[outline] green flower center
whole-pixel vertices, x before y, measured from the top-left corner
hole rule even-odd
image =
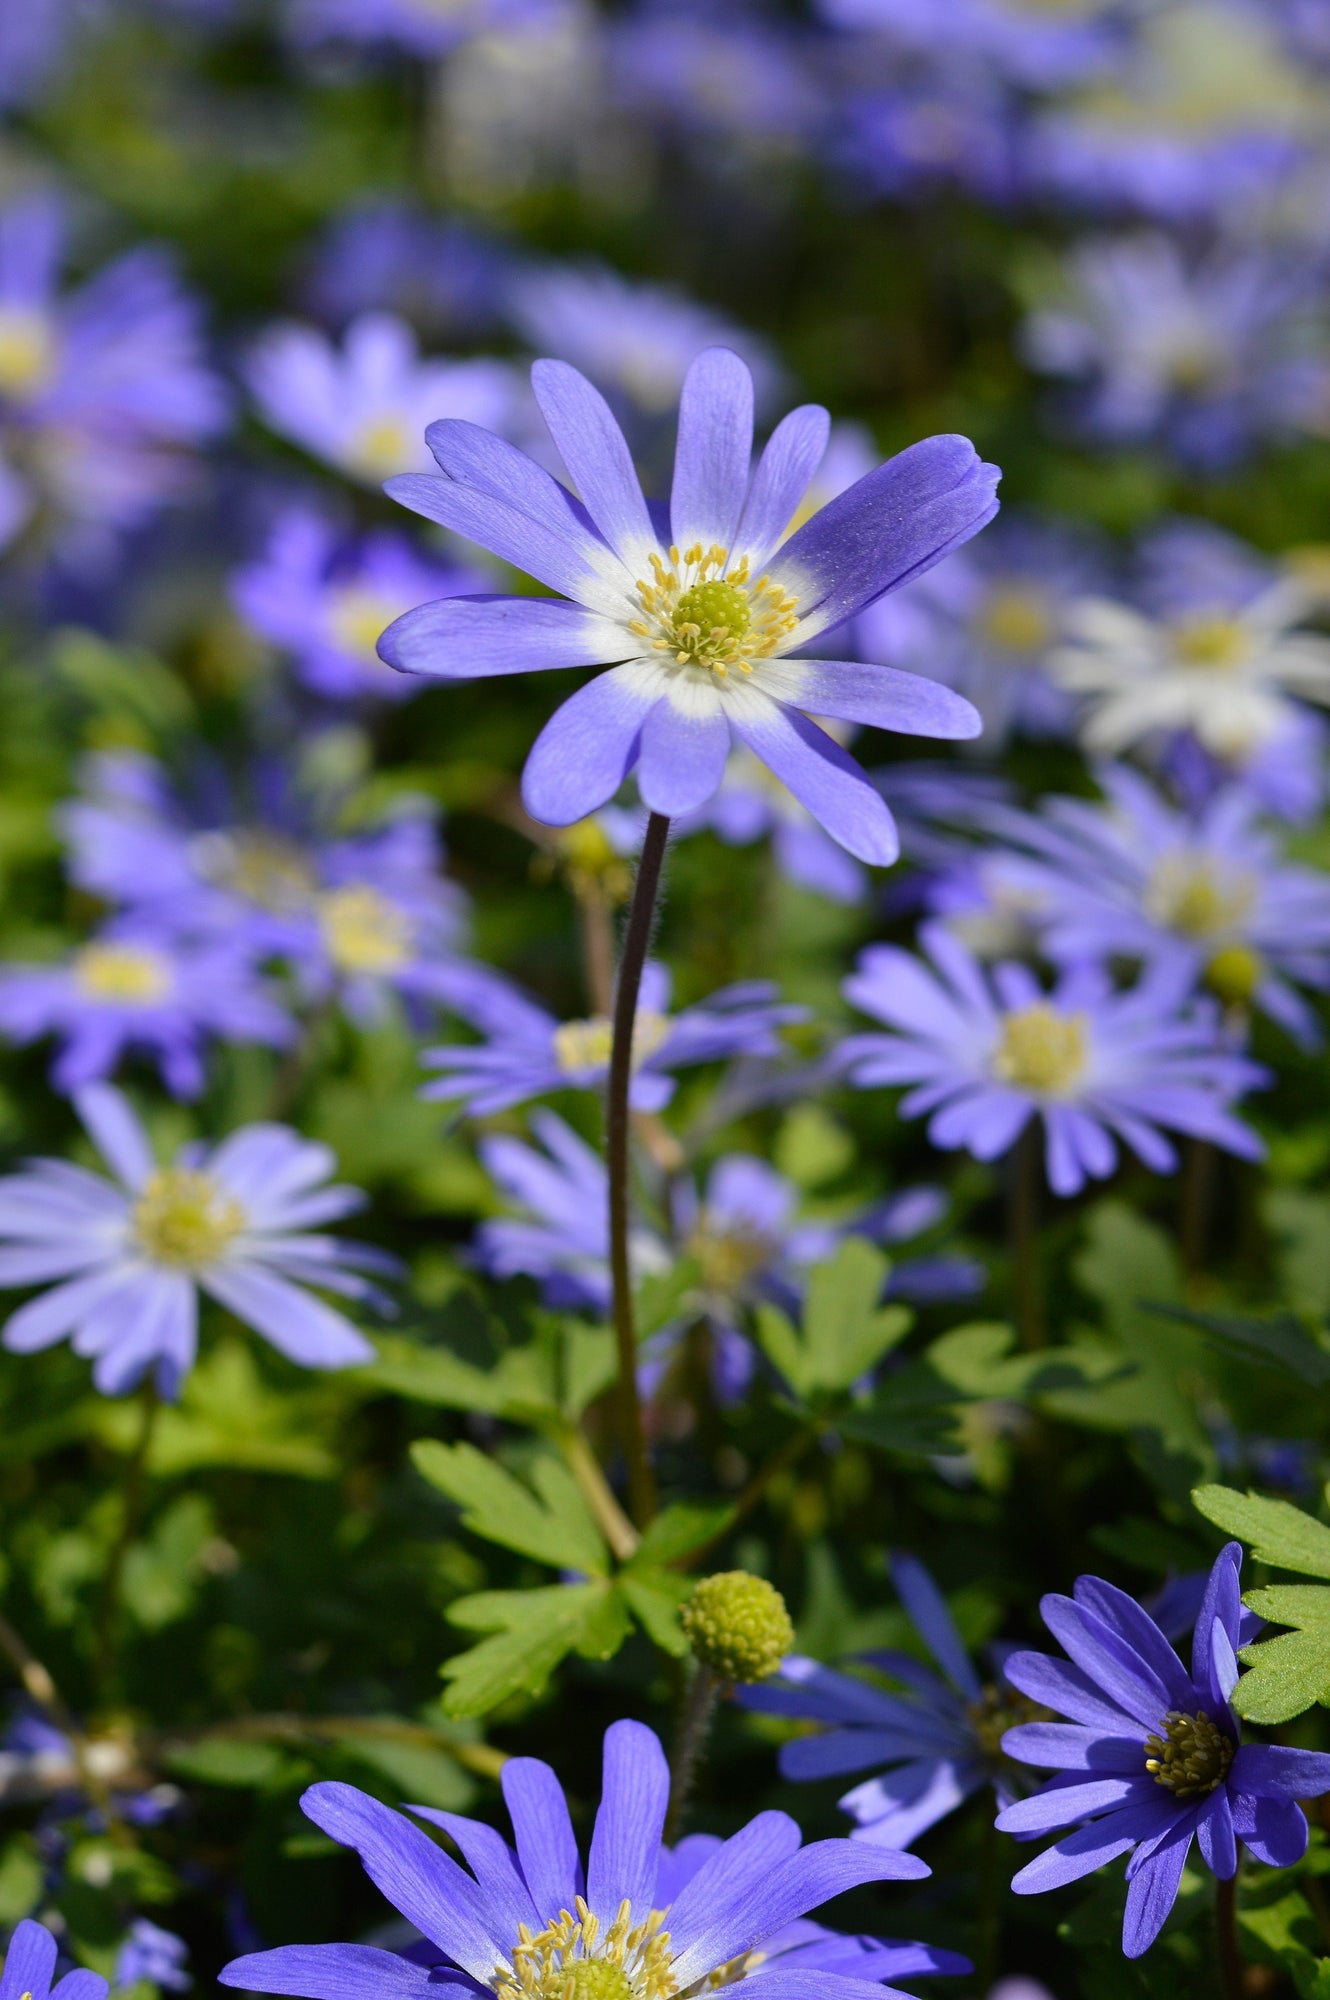
[[[214,1262],[232,1239],[246,1226],[245,1210],[206,1174],[180,1166],[157,1170],[150,1176],[132,1213],[132,1226],[140,1249],[154,1262],[181,1269],[197,1269]]]
[[[1156,921],[1192,939],[1203,939],[1232,928],[1249,914],[1255,899],[1255,882],[1243,872],[1224,879],[1211,861],[1176,854],[1164,857],[1155,868],[1146,889],[1144,902],[1147,913]]]
[[[701,1579],[682,1608],[679,1618],[696,1659],[727,1683],[754,1683],[772,1675],[793,1646],[794,1632],[783,1597],[769,1582],[748,1572],[737,1570],[715,1574]]]
[[[1006,1015],[992,1059],[993,1075],[1019,1089],[1050,1096],[1065,1095],[1079,1082],[1086,1068],[1088,1053],[1085,1015],[1063,1015],[1055,1007],[1042,1002]]]
[[[354,884],[328,892],[319,899],[319,918],[326,946],[337,970],[350,974],[387,975],[399,970],[410,960],[414,926],[404,911],[367,885]]]
[[[730,551],[717,544],[705,549],[699,542],[683,550],[671,544],[667,561],[654,551],[650,557],[653,581],[637,580],[637,592],[643,616],[630,622],[629,629],[656,653],[673,654],[676,665],[703,669],[723,679],[734,669],[751,675],[755,662],[775,655],[797,624],[796,601],[764,574],[751,582],[747,556],[729,570]]]
[[[1202,1796],[1215,1791],[1227,1775],[1235,1753],[1234,1742],[1201,1710],[1193,1715],[1171,1710],[1166,1716],[1162,1733],[1149,1736],[1145,1743],[1145,1768],[1155,1780],[1182,1800]]]
[[[1009,1687],[990,1684],[985,1687],[979,1700],[968,1705],[967,1716],[985,1757],[996,1764],[1002,1760],[1001,1740],[1009,1729],[1022,1724],[1050,1719],[1051,1711]]]
[[[702,1284],[706,1290],[724,1295],[733,1294],[753,1272],[761,1269],[771,1258],[775,1247],[769,1239],[755,1232],[747,1232],[737,1228],[717,1229],[704,1212],[685,1247],[685,1254],[696,1261],[700,1269]]]
[[[1261,955],[1250,947],[1242,944],[1234,944],[1224,947],[1213,955],[1206,969],[1205,982],[1212,992],[1229,1006],[1242,1006],[1249,1002],[1265,975],[1265,966]]]
[[[630,1902],[624,1899],[613,1922],[604,1928],[580,1895],[573,1913],[563,1910],[557,1920],[534,1935],[523,1923],[513,1950],[511,1971],[500,1969],[492,1982],[499,2000],[670,2000],[679,1990],[673,1972],[668,1932],[662,1929],[665,1912],[656,1909],[635,1925]]]
[[[90,944],[75,954],[74,980],[81,991],[91,998],[135,1005],[151,1006],[164,1000],[172,990],[173,976],[169,959],[151,948],[117,944]]]

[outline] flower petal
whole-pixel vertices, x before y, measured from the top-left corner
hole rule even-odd
[[[1169,1832],[1129,1880],[1123,1927],[1123,1951],[1128,1958],[1139,1958],[1156,1939],[1173,1906],[1193,1836],[1193,1817],[1189,1815]]]
[[[637,761],[642,724],[661,695],[660,675],[654,663],[638,661],[610,669],[582,687],[550,717],[531,748],[522,777],[522,800],[534,818],[550,825],[569,825],[601,807],[614,793]]]
[[[0,2000],[19,2000],[22,1995],[31,1994],[34,2000],[45,2000],[56,1965],[57,1949],[54,1937],[43,1925],[26,1917],[14,1928],[0,1979]]]
[[[826,453],[830,429],[830,416],[822,406],[804,405],[787,414],[772,433],[758,462],[734,541],[750,557],[755,573],[761,570],[788,529]]]
[[[514,1855],[500,1833],[488,1824],[442,1809],[412,1804],[404,1809],[440,1827],[455,1843],[476,1880],[500,1932],[516,1939],[521,1924],[533,1930],[540,1928],[541,1919],[519,1870]]]
[[[725,1914],[738,1898],[799,1850],[802,1838],[796,1822],[780,1811],[765,1811],[756,1815],[742,1830],[715,1848],[680,1890],[668,1913],[667,1922],[676,1963],[685,1956],[688,1964],[711,1969],[724,1962],[723,1939],[714,1946],[723,1955],[713,1956],[713,1941],[725,1921]]]
[[[403,672],[459,680],[609,664],[622,660],[636,650],[636,643],[622,626],[567,600],[526,597],[465,596],[441,599],[417,606],[392,622],[378,640],[378,653],[386,664]]]
[[[781,658],[763,669],[763,685],[774,697],[819,716],[846,720],[902,734],[948,740],[969,740],[981,734],[983,720],[973,704],[943,684],[916,673],[875,664],[838,660]]]
[[[951,1684],[969,1701],[978,1701],[982,1694],[982,1685],[962,1641],[945,1601],[929,1573],[917,1559],[901,1552],[893,1552],[891,1564],[892,1580],[913,1623]]]
[[[567,363],[548,359],[535,362],[531,378],[536,399],[551,435],[590,518],[633,576],[644,576],[657,541],[627,443],[605,399],[584,376]]]
[[[852,757],[807,718],[749,689],[726,704],[732,728],[836,841],[860,860],[885,866],[897,859],[899,844],[894,821],[882,798]]]
[[[638,790],[649,811],[675,816],[697,809],[717,791],[723,777],[730,747],[730,729],[719,699],[678,701],[671,695],[659,700],[648,714],[642,728],[637,776]]]
[[[1248,1743],[1241,1746],[1232,1766],[1231,1783],[1235,1791],[1266,1794],[1276,1798],[1293,1799],[1321,1796],[1330,1791],[1330,1754],[1269,1743]]]
[[[1239,1793],[1231,1782],[1230,1786],[1235,1834],[1261,1862],[1273,1867],[1287,1867],[1298,1861],[1306,1850],[1309,1837],[1308,1823],[1300,1807],[1292,1800],[1257,1794]]]
[[[658,1739],[647,1726],[627,1720],[614,1723],[605,1734],[602,1796],[594,1827],[587,1871],[587,1903],[604,1925],[612,1922],[624,1898],[632,1904],[635,1921],[642,1921],[650,1908],[655,1885],[658,1856],[669,1792],[669,1770]]]
[[[375,1349],[345,1317],[312,1295],[258,1265],[235,1263],[213,1265],[199,1276],[204,1290],[270,1341],[275,1348],[303,1367],[334,1368],[360,1365],[375,1359]]]
[[[691,362],[682,387],[670,511],[672,539],[683,550],[697,541],[705,549],[713,544],[732,549],[749,482],[753,431],[753,382],[748,366],[730,349],[715,347],[704,351]]]
[[[418,2000],[430,1987],[431,1971],[393,1952],[356,1944],[289,1945],[232,1959],[217,1975],[221,1984],[248,1991],[298,1996],[305,2000],[386,2000]]]
[[[549,1923],[564,1909],[572,1911],[575,1898],[583,1889],[582,1868],[565,1796],[552,1767],[540,1760],[528,1757],[509,1758],[501,1773],[502,1792],[512,1821],[519,1864],[542,1920]]]
[[[88,1085],[74,1094],[75,1109],[101,1155],[123,1184],[133,1190],[140,1189],[154,1169],[155,1161],[143,1127],[123,1094],[112,1086],[98,1083]]]
[[[625,576],[623,591],[615,591],[593,568],[574,544],[544,524],[535,521],[495,495],[443,477],[409,473],[386,481],[384,489],[390,497],[417,513],[478,544],[564,596],[609,612],[628,604],[627,587],[632,580]]]

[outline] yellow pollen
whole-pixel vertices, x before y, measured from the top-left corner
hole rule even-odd
[[[172,990],[174,978],[170,961],[161,953],[150,948],[123,944],[89,944],[76,953],[74,964],[75,984],[90,998],[130,1005],[152,1006],[164,1000]]]
[[[656,653],[673,655],[675,665],[703,670],[723,680],[734,670],[751,675],[755,662],[774,656],[797,626],[796,600],[764,574],[751,582],[747,556],[730,569],[730,551],[715,543],[706,549],[699,542],[681,550],[672,544],[664,557],[655,551],[649,556],[652,580],[638,579],[637,588],[642,617],[631,622],[629,629]]]
[[[0,306],[0,394],[20,398],[33,394],[45,386],[54,370],[56,356],[52,331],[44,316],[25,308]]]
[[[581,901],[615,905],[626,901],[632,886],[632,870],[627,860],[613,847],[602,823],[593,815],[563,829],[551,830],[552,843],[558,862],[575,896]]]
[[[1224,880],[1210,860],[1179,854],[1164,856],[1153,872],[1144,895],[1144,908],[1155,921],[1191,939],[1204,939],[1234,927],[1248,916],[1255,900],[1256,883],[1243,872]]]
[[[1176,658],[1181,665],[1200,670],[1235,670],[1246,664],[1251,652],[1250,638],[1244,626],[1237,620],[1220,616],[1207,616],[1181,622],[1174,630],[1173,641]]]
[[[343,973],[385,975],[401,969],[410,960],[414,929],[408,914],[366,884],[352,884],[327,892],[318,898],[318,915],[326,947],[337,969]]]
[[[564,1075],[605,1068],[610,1061],[613,1037],[613,1022],[607,1015],[562,1023],[554,1032],[555,1059]],[[659,1049],[669,1033],[671,1024],[667,1016],[648,1010],[640,1010],[635,1018],[632,1051],[632,1066],[637,1067]]]
[[[403,607],[372,590],[357,586],[347,586],[334,593],[330,615],[331,634],[340,651],[375,666],[381,666],[376,650],[378,639],[386,627],[396,618]],[[392,670],[384,667],[385,675]]]
[[[1006,1015],[992,1059],[993,1072],[999,1079],[1021,1089],[1048,1096],[1065,1095],[1082,1079],[1088,1057],[1085,1015],[1064,1015],[1050,1004],[1041,1002]]]
[[[1053,636],[1053,623],[1046,595],[1035,586],[1011,584],[996,587],[989,593],[980,613],[978,623],[983,639],[1001,651],[1019,654],[1037,653],[1048,647]]]
[[[132,1226],[139,1247],[153,1262],[177,1268],[198,1269],[215,1261],[231,1240],[246,1226],[245,1210],[204,1173],[179,1166],[157,1170],[150,1176],[132,1213]]]
[[[414,459],[415,453],[412,435],[403,419],[395,415],[384,415],[368,420],[356,429],[348,439],[344,451],[345,462],[354,470],[371,479],[386,477],[400,471]]]
[[[1170,1710],[1165,1717],[1162,1733],[1149,1736],[1144,1743],[1146,1772],[1180,1799],[1198,1798],[1214,1791],[1226,1778],[1236,1750],[1233,1742],[1202,1709],[1193,1715]]]
[[[1242,1007],[1248,1003],[1265,976],[1265,964],[1260,954],[1250,947],[1242,944],[1232,944],[1221,949],[1211,957],[1205,973],[1205,983],[1218,998],[1230,1007]]]
[[[662,1910],[652,1910],[643,1922],[634,1925],[630,1902],[623,1900],[612,1923],[603,1927],[580,1895],[575,1901],[575,1914],[564,1909],[557,1920],[535,1935],[522,1924],[511,1957],[511,1969],[499,1966],[492,1981],[498,2000],[671,2000],[678,1991]]]
[[[1007,1687],[990,1684],[985,1687],[978,1701],[968,1704],[967,1716],[984,1756],[995,1763],[1000,1762],[1003,1754],[1001,1748],[1002,1738],[1009,1729],[1022,1724],[1050,1719],[1051,1711],[1027,1697]]]

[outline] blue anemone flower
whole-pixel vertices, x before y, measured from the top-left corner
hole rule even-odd
[[[1028,1651],[1007,1660],[1007,1678],[1026,1695],[1070,1721],[1021,1723],[1002,1739],[1008,1756],[1058,1772],[1037,1795],[1005,1808],[996,1824],[1023,1837],[1073,1827],[1015,1876],[1012,1887],[1020,1894],[1033,1894],[1072,1882],[1127,1854],[1123,1949],[1136,1958],[1151,1946],[1171,1910],[1194,1838],[1211,1873],[1226,1881],[1235,1875],[1239,1840],[1263,1863],[1280,1868],[1298,1861],[1308,1845],[1308,1825],[1297,1799],[1330,1793],[1330,1755],[1268,1743],[1244,1745],[1230,1699],[1238,1678],[1237,1653],[1257,1625],[1240,1601],[1241,1545],[1230,1542],[1215,1560],[1195,1630],[1190,1674],[1153,1619],[1131,1597],[1097,1577],[1078,1578],[1072,1598],[1050,1594],[1041,1601],[1043,1620],[1068,1655],[1068,1662]]]
[[[648,809],[672,816],[699,809],[720,787],[733,737],[757,755],[846,849],[870,863],[891,864],[899,846],[888,807],[857,764],[807,713],[918,735],[960,739],[978,734],[980,720],[969,702],[924,678],[856,661],[805,658],[805,649],[975,534],[996,512],[997,469],[981,463],[968,439],[945,435],[920,442],[858,481],[783,540],[824,455],[830,426],[825,410],[807,405],[783,419],[752,470],[753,382],[747,366],[728,349],[711,348],[694,360],[684,381],[669,519],[645,500],[623,435],[602,395],[570,365],[543,359],[531,371],[535,397],[581,500],[524,454],[476,425],[442,418],[426,434],[444,477],[403,476],[386,483],[392,497],[535,576],[560,597],[453,597],[420,606],[392,624],[379,643],[388,664],[452,681],[574,667],[607,667],[554,712],[531,749],[523,777],[523,799],[534,819],[565,826],[598,809],[634,769]]]
[[[468,1867],[461,1867],[405,1816],[345,1783],[316,1783],[303,1797],[305,1814],[334,1839],[357,1850],[370,1877],[433,1948],[431,1964],[353,1943],[281,1947],[232,1960],[219,1977],[227,1986],[317,2000],[425,2000],[442,1988],[506,2000],[554,2000],[555,1994],[597,1996],[602,2000],[654,2000],[748,1983],[757,2000],[856,2000],[866,1980],[879,1987],[902,1973],[968,1971],[966,1960],[917,1945],[838,1935],[805,1920],[805,1913],[859,1883],[921,1879],[931,1871],[914,1856],[834,1838],[802,1846],[798,1825],[784,1813],[765,1810],[729,1840],[694,1834],[671,1850],[660,1843],[670,1785],[660,1741],[646,1726],[625,1719],[605,1733],[603,1791],[584,1872],[562,1787],[549,1764],[524,1756],[508,1760],[501,1781],[515,1836],[513,1848],[490,1826],[437,1808],[409,1808],[450,1835]]]
[[[748,1709],[827,1724],[820,1732],[785,1743],[780,1752],[781,1775],[795,1782],[843,1776],[875,1766],[885,1767],[847,1793],[839,1803],[857,1822],[852,1838],[888,1847],[906,1847],[986,1785],[992,1784],[1001,1807],[1018,1795],[1013,1772],[998,1751],[1004,1727],[1023,1706],[1020,1696],[1004,1687],[999,1657],[987,1680],[976,1670],[939,1589],[921,1562],[899,1553],[892,1560],[892,1577],[913,1625],[935,1660],[936,1669],[896,1650],[873,1651],[864,1659],[901,1685],[892,1691],[796,1654],[784,1660],[778,1675],[764,1684],[737,1689],[735,1698]]]
[[[24,1919],[14,1928],[0,1979],[0,2000],[105,2000],[109,1985],[104,1977],[86,1969],[74,1969],[52,1986],[57,1958],[57,1941],[43,1925],[31,1919]]]

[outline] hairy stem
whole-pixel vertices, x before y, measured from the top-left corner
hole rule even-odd
[[[138,1433],[123,1469],[120,1524],[103,1575],[96,1627],[96,1671],[98,1684],[104,1695],[109,1692],[109,1683],[115,1668],[120,1625],[121,1589],[126,1558],[138,1528],[142,1509],[145,1469],[159,1406],[155,1382],[150,1374],[139,1389],[140,1420]]]
[[[673,1843],[680,1833],[683,1815],[704,1750],[721,1684],[710,1668],[699,1662],[690,1680],[680,1715],[671,1761],[670,1795],[663,1836],[666,1843]]]
[[[1215,1911],[1217,1962],[1219,1973],[1219,1989],[1221,2000],[1243,2000],[1244,1987],[1242,1959],[1238,1944],[1236,1926],[1237,1871],[1230,1880],[1217,1880]]]
[[[630,1097],[633,1034],[641,980],[653,924],[670,821],[665,816],[653,813],[649,818],[628,915],[616,989],[607,1097],[606,1144],[609,1192],[609,1227],[614,1329],[618,1353],[620,1426],[628,1473],[632,1517],[641,1530],[656,1512],[655,1482],[649,1456],[637,1379],[636,1335],[629,1254],[630,1196]]]

